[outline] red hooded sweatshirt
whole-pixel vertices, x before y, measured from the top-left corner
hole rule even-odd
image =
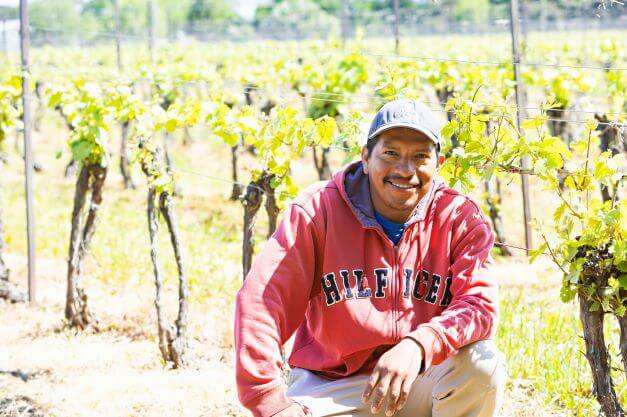
[[[371,371],[382,354],[407,336],[422,345],[425,353],[420,373],[440,363],[466,345],[479,340],[492,338],[496,330],[498,297],[497,282],[488,272],[494,238],[488,222],[472,199],[447,187],[437,177],[429,191],[418,203],[398,244],[394,246],[376,220],[370,196],[368,178],[363,171],[360,161],[335,174],[332,180],[311,185],[287,208],[282,222],[256,259],[236,299],[235,322],[236,377],[239,399],[255,416],[270,417],[291,405],[281,371],[281,346],[296,332],[293,350],[288,360],[289,366],[304,368],[331,379]]]

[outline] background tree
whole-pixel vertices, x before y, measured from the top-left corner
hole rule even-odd
[[[331,34],[339,35],[339,13],[333,14],[327,13],[320,5],[313,1],[309,0],[285,0],[276,3],[269,8],[265,7],[260,8],[256,14],[254,22],[254,26],[259,30],[271,33],[279,33],[288,34],[298,37],[308,36],[310,34],[316,34],[320,37],[325,37]]]

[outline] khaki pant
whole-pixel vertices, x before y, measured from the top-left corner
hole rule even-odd
[[[496,415],[503,394],[507,371],[504,357],[491,340],[482,340],[466,346],[455,355],[438,365],[432,367],[414,381],[407,403],[395,416],[403,417],[492,417]],[[302,368],[294,368],[292,372],[287,393],[288,397],[310,409],[314,417],[347,416],[363,417],[372,416],[369,405],[362,404],[361,396],[369,375],[359,374],[337,380],[328,380]],[[385,403],[382,408],[376,416],[385,416]]]

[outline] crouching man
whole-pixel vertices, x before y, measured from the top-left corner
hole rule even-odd
[[[257,417],[349,416],[450,417],[494,417],[504,390],[506,364],[492,340],[496,330],[498,313],[498,286],[489,269],[494,238],[489,224],[474,201],[445,185],[437,173],[445,158],[440,152],[440,126],[431,110],[415,100],[397,100],[384,105],[373,119],[360,161],[344,167],[330,181],[317,183],[304,191],[287,209],[282,222],[256,259],[237,297],[235,324],[236,372],[239,400]],[[281,375],[281,347],[296,330],[294,345],[288,361],[293,370],[287,387]]]

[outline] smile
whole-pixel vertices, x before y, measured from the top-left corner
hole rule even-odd
[[[387,183],[388,183],[395,187],[403,190],[407,190],[412,189],[417,187],[417,185],[410,185],[412,184],[407,185],[399,184],[391,181],[387,181]]]

